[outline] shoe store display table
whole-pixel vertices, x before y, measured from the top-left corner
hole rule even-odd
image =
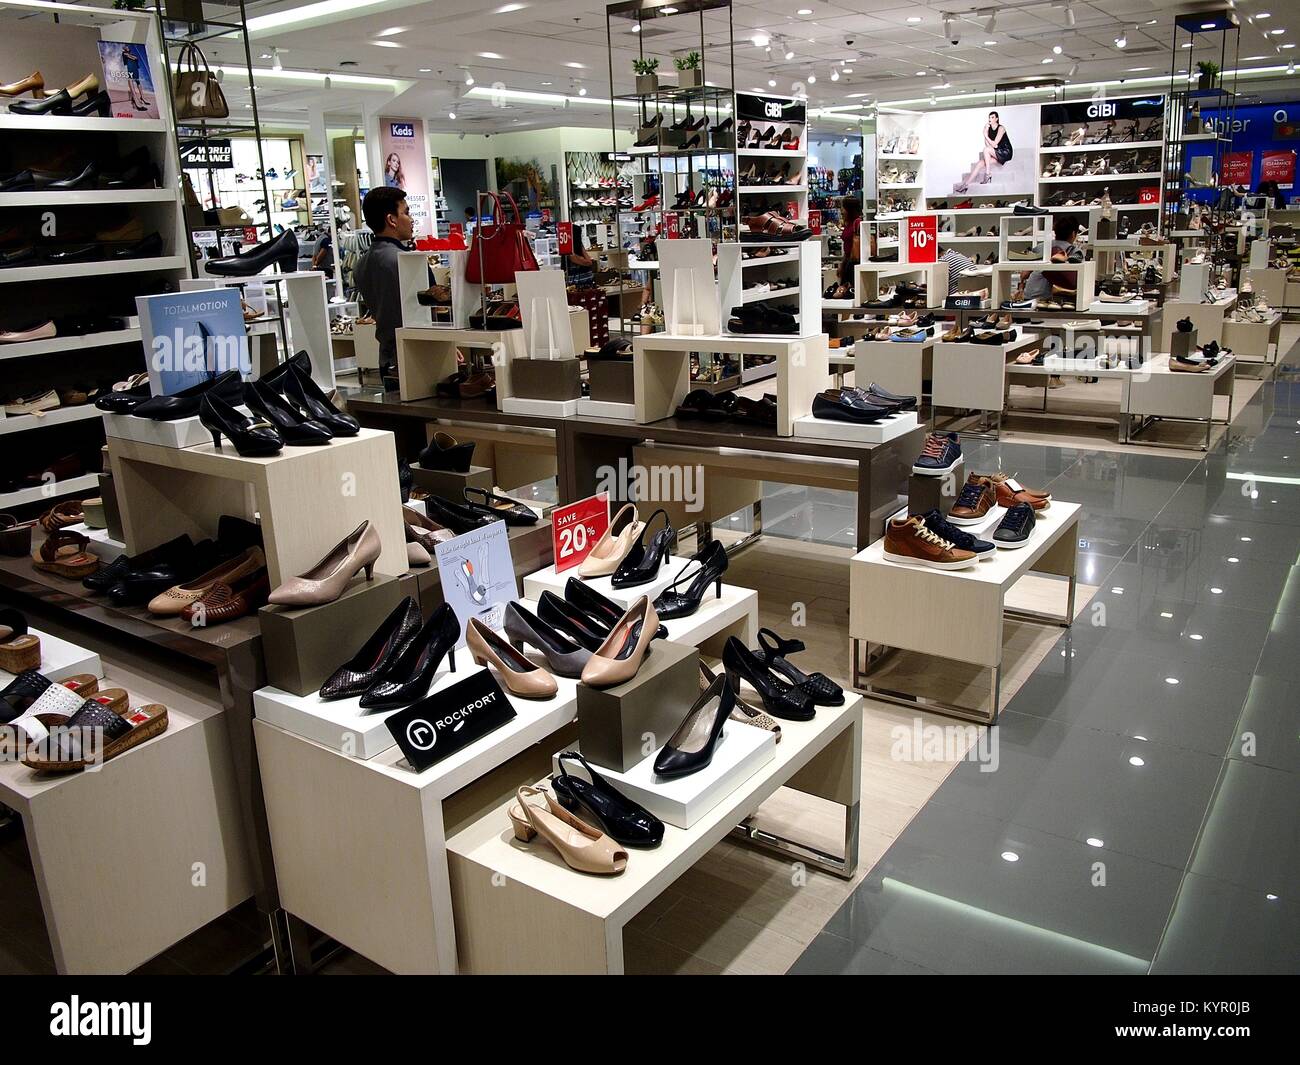
[[[627,867],[620,875],[603,877],[572,871],[554,850],[539,839],[524,845],[515,839],[506,813],[514,798],[495,806],[451,837],[447,842],[460,969],[468,973],[507,973],[620,974],[624,971],[623,930],[630,920],[687,871],[716,844],[733,833],[845,878],[853,877],[858,857],[858,826],[861,786],[862,699],[849,693],[843,708],[818,707],[815,719],[807,722],[781,721],[782,735],[774,756],[686,830],[667,825],[663,842],[655,850],[630,849]],[[844,854],[835,857],[768,834],[743,822],[782,785],[845,806]]]
[[[932,380],[935,339],[930,337],[920,342],[871,341],[860,338],[854,345],[854,361],[855,381],[861,388],[874,383],[895,394],[916,396],[919,404],[925,393],[924,382]]]
[[[1182,420],[1204,422],[1206,433],[1202,451],[1209,451],[1213,425],[1217,422],[1226,426],[1231,423],[1236,359],[1234,355],[1221,359],[1210,369],[1195,373],[1170,370],[1170,355],[1155,355],[1139,371],[1131,371],[1123,405],[1125,443],[1143,443],[1135,438],[1158,420]],[[1226,411],[1221,419],[1215,415],[1216,397],[1226,397]]]
[[[860,262],[854,269],[855,292],[854,303],[860,306],[869,302],[878,301],[882,290],[887,283],[908,279],[925,284],[928,293],[946,294],[948,290],[949,273],[947,264],[942,262],[924,264],[893,261],[875,262]],[[868,239],[864,233],[862,248],[868,248]]]
[[[885,559],[883,538],[852,557],[850,571],[850,672],[852,687],[867,697],[989,724],[999,717],[1004,618],[1038,621],[1068,628],[1074,616],[1078,530],[1081,506],[1055,499],[1045,511],[1036,512],[1036,525],[1025,547],[1003,550],[965,570],[942,570]],[[978,666],[990,674],[988,707],[959,705],[878,683],[873,678],[902,650]],[[1028,572],[1065,577],[1065,612],[1058,614],[1007,609],[1007,592]],[[989,528],[971,526],[966,531],[988,540],[1003,513],[999,508],[988,517]]]
[[[399,392],[401,400],[413,400],[435,396],[437,384],[454,375],[460,367],[457,360],[458,350],[487,349],[492,352],[491,358],[496,376],[498,404],[503,393],[509,394],[510,361],[525,354],[523,329],[481,330],[431,326],[400,327],[396,331],[397,364],[400,387]]]
[[[1283,317],[1281,311],[1273,310],[1260,322],[1235,321],[1224,319],[1221,345],[1231,349],[1235,358],[1242,362],[1263,363],[1267,365],[1274,365],[1280,356],[1280,334]]]
[[[756,355],[776,356],[777,435],[791,437],[795,419],[810,413],[813,396],[830,385],[827,338],[824,332],[801,337],[769,336],[699,336],[656,333],[633,338],[634,385],[636,422],[643,425],[671,417],[692,387],[690,376],[690,353],[697,352]]]
[[[1287,270],[1276,268],[1267,267],[1263,268],[1249,268],[1245,270],[1245,277],[1250,283],[1257,297],[1274,307],[1287,305]]]
[[[1202,344],[1212,341],[1224,344],[1223,330],[1226,317],[1236,306],[1236,290],[1227,290],[1223,295],[1217,295],[1213,302],[1193,302],[1175,298],[1166,300],[1162,310],[1161,332],[1156,341],[1156,351],[1169,351],[1172,344],[1172,334],[1177,331],[1177,321],[1189,317],[1196,331],[1197,343]]]
[[[92,770],[55,774],[38,772],[16,761],[0,762],[0,800],[21,816],[56,970],[62,974],[126,974],[253,896],[257,883],[245,833],[239,790],[225,715],[214,705],[156,674],[113,669],[99,686],[126,688],[132,707],[158,702],[168,707],[168,729]]]
[[[383,548],[375,570],[397,576],[407,571],[393,437],[390,433],[364,428],[353,438],[336,438],[325,447],[287,447],[277,455],[263,458],[241,458],[229,444],[219,450],[209,443],[183,449],[110,436],[109,450],[128,552],[136,554],[184,533],[198,541],[211,534],[222,514],[260,519],[271,586],[311,568],[344,536],[368,518],[377,529]]]
[[[1040,346],[1041,338],[1035,334],[1027,334],[1017,329],[1016,340],[1003,344],[986,344],[936,341],[933,346],[932,404],[935,410],[942,408],[979,412],[991,417],[988,434],[996,439],[1000,433],[1008,373],[1020,352]]]
[[[1080,263],[1074,263],[1022,261],[996,263],[991,265],[991,300],[993,308],[1000,308],[1002,302],[1011,299],[1013,276],[1027,277],[1029,273],[1046,268],[1055,273],[1076,273],[1073,307],[1069,307],[1070,298],[1066,295],[1058,297],[1068,310],[1083,311],[1093,302],[1096,287],[1096,263],[1090,259]]]
[[[456,973],[457,934],[447,868],[447,803],[481,813],[471,786],[498,770],[509,777],[511,759],[527,758],[532,748],[576,720],[577,681],[556,676],[560,691],[550,700],[528,700],[506,695],[518,715],[510,722],[422,773],[409,768],[398,746],[390,746],[369,758],[352,755],[259,718],[254,727],[282,907],[290,914],[396,973]],[[694,616],[666,622],[672,641],[719,651],[729,634],[754,643],[757,629],[757,592],[724,584],[721,599],[707,596]],[[503,793],[534,779],[534,769],[508,780]],[[468,675],[463,671],[439,676],[442,687]],[[375,870],[384,870],[382,901],[376,891]],[[324,704],[336,709],[352,701]],[[490,780],[481,785],[489,791],[497,785]],[[535,611],[538,604],[525,600],[525,607]]]

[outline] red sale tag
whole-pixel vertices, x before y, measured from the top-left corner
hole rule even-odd
[[[1292,150],[1266,150],[1261,153],[1261,181],[1275,181],[1283,188],[1291,188],[1295,182],[1296,162],[1296,152]]]
[[[810,209],[808,213],[808,229],[815,235],[820,235],[822,231],[822,212],[818,209]]]
[[[1143,205],[1159,203],[1159,187],[1141,187],[1138,192],[1138,203]]]
[[[571,222],[561,222],[557,224],[557,241],[558,253],[566,255],[571,254],[573,250],[573,227]]]
[[[938,253],[937,228],[938,222],[937,215],[909,215],[907,219],[907,263],[937,263]]]
[[[1254,151],[1240,151],[1224,153],[1221,171],[1220,185],[1250,185],[1253,168]]]
[[[669,239],[678,239],[680,236],[680,222],[678,213],[665,213],[664,219],[665,223],[666,237]]]
[[[601,493],[566,506],[555,508],[552,512],[552,532],[556,573],[562,572],[581,563],[599,540],[609,528],[608,494]]]

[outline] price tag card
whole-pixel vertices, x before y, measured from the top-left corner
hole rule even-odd
[[[557,226],[557,249],[560,254],[568,255],[572,253],[573,249],[573,226],[571,222],[560,222]]]
[[[910,215],[907,219],[907,263],[935,263],[938,257],[937,226],[938,222],[937,215]]]
[[[601,493],[566,506],[555,508],[552,512],[552,531],[556,573],[561,572],[578,565],[582,562],[609,527],[609,510],[607,494]]]
[[[808,213],[808,227],[814,235],[820,235],[822,231],[822,212],[818,209],[810,209]]]
[[[675,213],[669,212],[664,215],[665,231],[665,235],[667,239],[679,239],[681,235],[681,225],[679,215]]]

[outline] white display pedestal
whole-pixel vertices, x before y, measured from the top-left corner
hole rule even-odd
[[[884,443],[915,429],[918,425],[917,414],[913,411],[899,413],[873,424],[858,425],[850,423],[816,418],[811,414],[796,420],[794,436],[828,440],[848,440],[865,443]]]
[[[610,576],[587,578],[578,578],[578,567],[573,567],[557,574],[553,565],[523,577],[523,597],[528,600],[538,600],[544,591],[549,591],[563,599],[565,586],[570,578],[578,579],[600,594],[625,608],[629,607],[644,594],[652,601],[670,584],[685,560],[675,555],[672,560],[665,560],[657,577],[652,581],[634,588],[618,589],[612,586]]]
[[[855,383],[864,388],[872,382],[897,395],[909,395],[917,397],[919,403],[924,392],[924,381],[931,378],[935,338],[931,337],[921,343],[857,340],[854,345],[854,361]]]
[[[51,681],[59,682],[77,674],[91,674],[98,678],[104,677],[104,666],[98,654],[61,638],[34,628],[29,628],[30,634],[39,637],[41,646],[41,661],[38,671]],[[15,680],[15,675],[0,669],[0,689]]]

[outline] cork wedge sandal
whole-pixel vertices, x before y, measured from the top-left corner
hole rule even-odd
[[[80,771],[90,765],[102,764],[165,732],[169,724],[167,708],[161,704],[147,704],[131,709],[116,710],[91,698],[66,720],[58,723],[62,728],[72,730],[61,735],[57,744],[46,742],[38,745],[23,758],[23,764],[37,771],[53,773]],[[102,748],[98,757],[88,756],[84,744],[88,732],[95,729],[102,730]]]
[[[64,529],[49,536],[32,557],[34,569],[70,578],[82,578],[96,571],[100,565],[100,558],[86,550],[89,540],[84,534]]]
[[[0,669],[15,675],[29,669],[39,668],[41,661],[41,646],[39,637],[29,633],[26,619],[17,609],[5,608],[0,610]]]

